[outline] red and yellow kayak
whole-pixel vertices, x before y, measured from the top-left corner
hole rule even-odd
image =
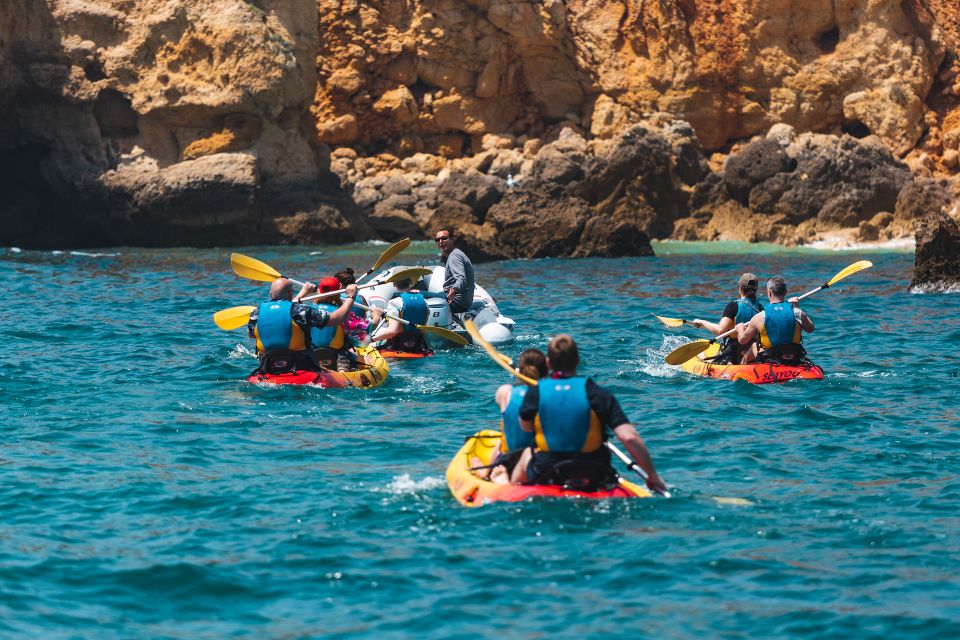
[[[728,380],[744,380],[752,384],[778,383],[796,379],[821,380],[824,376],[822,368],[814,364],[802,365],[786,365],[770,363],[754,363],[745,365],[717,364],[703,360],[698,356],[685,362],[680,365],[684,371],[699,376]],[[706,358],[712,357],[718,353],[720,348],[719,344],[712,344],[702,355]]]
[[[538,496],[559,497],[572,497],[594,499],[621,498],[641,498],[650,497],[651,493],[644,487],[620,478],[620,486],[608,491],[585,492],[565,489],[558,485],[522,485],[502,484],[483,479],[470,470],[473,466],[480,466],[490,464],[493,449],[503,435],[499,431],[484,430],[470,436],[447,467],[446,474],[448,485],[453,495],[461,505],[472,507],[478,507],[488,503],[500,501],[515,502]],[[480,460],[478,465],[475,458]]]
[[[355,387],[368,388],[378,386],[384,382],[389,372],[389,366],[386,360],[376,349],[367,347],[357,348],[357,353],[363,360],[365,364],[357,370],[344,372],[330,371],[301,371],[279,374],[268,374],[255,372],[246,379],[250,382],[284,385],[303,385],[308,384],[328,388]]]

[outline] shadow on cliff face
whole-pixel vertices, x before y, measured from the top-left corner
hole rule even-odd
[[[187,6],[178,5],[151,30],[131,29],[136,7],[121,15],[105,4],[87,3],[65,7],[58,19],[42,1],[12,0],[0,7],[0,170],[0,244],[37,248],[124,245],[149,246],[343,242],[373,237],[318,146],[311,147],[312,123],[304,117],[313,86],[310,79],[314,46],[302,66],[287,64],[299,43],[281,42],[283,34],[302,34],[302,12],[315,18],[315,6],[308,2],[281,5],[278,26],[268,26],[255,9],[242,3],[226,23]],[[241,46],[261,40],[281,49],[263,64],[274,64],[258,77],[251,53]],[[243,86],[231,88],[231,63],[241,66]],[[294,21],[298,27],[287,33],[281,24]],[[109,51],[111,65],[102,63]]]
[[[52,89],[62,85],[69,75],[60,47],[60,31],[46,4],[41,2],[11,0],[0,7],[0,140],[0,245],[63,246],[92,240],[83,225],[77,225],[71,214],[78,194],[50,171],[50,159],[55,146],[49,131],[30,131],[30,122],[24,126],[24,115],[43,109],[43,102]],[[37,242],[42,237],[50,240]]]

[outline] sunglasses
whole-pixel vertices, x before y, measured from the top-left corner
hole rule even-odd
[[[442,236],[444,237],[439,237],[435,238],[435,242],[439,244],[440,243],[446,240],[449,240],[451,236]]]

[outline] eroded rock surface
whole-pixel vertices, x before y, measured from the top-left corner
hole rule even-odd
[[[940,211],[935,211],[919,219],[917,223],[916,233],[917,245],[915,260],[915,271],[911,286],[930,291],[960,289],[960,225],[949,215]]]
[[[440,224],[472,226],[477,246],[493,256],[561,250],[571,255],[643,253],[646,238],[735,239],[806,242],[831,229],[855,229],[864,238],[911,232],[910,216],[896,201],[910,180],[955,175],[960,168],[960,6],[947,0],[665,1],[617,0],[253,0],[7,0],[0,10],[0,243],[33,246],[92,244],[211,244],[261,242],[322,242],[424,235]],[[546,238],[528,245],[508,236],[533,208],[563,211],[563,229],[578,230],[558,245]]]

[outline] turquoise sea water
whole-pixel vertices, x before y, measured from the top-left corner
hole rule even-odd
[[[511,356],[564,330],[580,341],[585,371],[613,390],[645,438],[674,498],[625,501],[544,500],[467,510],[446,489],[443,470],[467,434],[496,423],[492,393],[506,375],[474,347],[395,365],[385,386],[370,391],[256,387],[242,380],[255,365],[242,332],[224,333],[210,319],[214,310],[259,301],[265,288],[232,275],[226,250],[105,250],[99,254],[0,250],[0,270],[11,301],[2,324],[0,482],[0,636],[56,638],[304,638],[328,635],[392,637],[953,638],[960,636],[960,314],[959,296],[909,294],[912,252],[825,252],[666,243],[655,258],[516,261],[477,265],[477,279],[519,325]],[[794,293],[811,289],[863,257],[876,265],[803,302],[818,328],[806,343],[827,379],[762,387],[693,378],[661,363],[664,355],[697,332],[665,329],[649,314],[717,319],[742,270],[785,275]],[[334,248],[254,248],[242,250],[294,276],[314,279],[346,264],[366,270],[386,246],[366,244]],[[433,260],[433,246],[416,242],[403,261]],[[713,496],[746,498],[752,506],[720,505]]]

